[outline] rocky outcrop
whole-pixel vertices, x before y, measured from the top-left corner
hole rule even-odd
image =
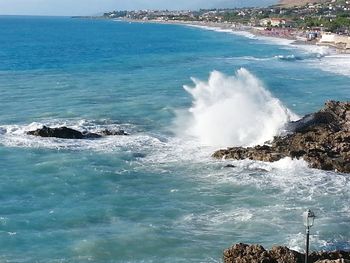
[[[117,131],[109,130],[103,130],[97,133],[92,133],[84,131],[85,132],[80,132],[80,131],[65,127],[52,128],[45,126],[42,127],[42,128],[32,131],[27,132],[28,135],[30,135],[42,137],[52,137],[66,139],[93,139],[100,138],[104,136],[126,135],[128,135],[127,133],[122,130],[115,130]]]
[[[282,246],[275,246],[270,250],[265,250],[262,246],[258,245],[249,245],[240,243],[235,245],[230,248],[226,249],[223,257],[224,263],[303,263],[306,255]],[[324,262],[327,263],[334,263],[341,262],[348,263],[350,259],[350,252],[338,251],[332,252],[313,252],[309,257],[309,262],[320,263]]]
[[[265,145],[245,148],[243,147],[234,147],[217,151],[212,155],[216,158],[235,159],[239,160],[244,159],[248,159],[269,162],[277,161],[285,157],[297,158],[301,158],[308,162],[310,167],[325,170],[332,170],[340,172],[350,173],[350,102],[345,102],[329,101],[321,111],[307,115],[299,121],[288,123],[286,126],[286,135],[275,137],[272,142]]]

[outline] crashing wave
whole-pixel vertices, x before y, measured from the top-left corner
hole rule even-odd
[[[260,144],[272,139],[288,121],[297,117],[288,109],[263,86],[262,82],[253,75],[247,70],[242,68],[238,70],[235,76],[227,76],[217,71],[213,71],[210,76],[208,81],[204,82],[193,78],[195,87],[184,86],[185,90],[193,97],[193,106],[185,113],[186,117],[180,116],[177,124],[185,128],[187,134],[198,139],[202,145],[215,146],[226,146],[230,145],[241,146],[250,146]]]

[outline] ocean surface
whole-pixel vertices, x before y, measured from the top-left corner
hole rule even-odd
[[[296,46],[287,41],[257,37],[243,33],[216,32],[210,28],[97,20],[43,17],[5,17],[0,17],[0,262],[221,262],[223,250],[236,242],[259,243],[268,248],[275,244],[285,245],[300,251],[304,250],[304,228],[301,215],[307,209],[312,209],[317,217],[311,231],[311,246],[313,250],[328,249],[350,249],[350,175],[309,169],[304,161],[285,159],[275,163],[213,160],[210,156],[215,150],[235,145],[247,146],[264,142],[280,132],[286,122],[321,108],[326,100],[350,100],[350,57],[336,54],[327,48],[311,46]],[[32,137],[25,133],[43,126],[57,127],[63,125],[80,130],[123,129],[131,135],[87,140],[70,140]],[[231,163],[237,168],[224,168]]]

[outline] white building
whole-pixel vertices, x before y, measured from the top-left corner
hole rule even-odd
[[[265,18],[260,20],[260,24],[261,26],[265,26],[265,27],[270,25],[271,26],[275,27],[284,25],[286,24],[286,20],[285,19],[275,18]]]
[[[345,49],[350,49],[350,37],[348,36],[339,35],[326,32],[328,33],[323,33],[321,38],[320,41],[321,44],[332,44],[340,48]]]
[[[336,35],[335,34],[326,32],[327,33],[323,33],[321,39],[320,38],[320,43],[335,43],[335,39]]]

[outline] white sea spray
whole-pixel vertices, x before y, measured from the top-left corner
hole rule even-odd
[[[212,72],[207,82],[201,81],[193,78],[194,87],[184,86],[185,90],[193,97],[193,105],[187,112],[187,118],[179,116],[178,121],[178,125],[185,128],[187,134],[196,138],[202,145],[215,146],[251,146],[264,143],[276,136],[287,121],[298,118],[265,88],[262,82],[247,70],[243,68],[238,70],[235,76],[227,76],[217,71]]]

